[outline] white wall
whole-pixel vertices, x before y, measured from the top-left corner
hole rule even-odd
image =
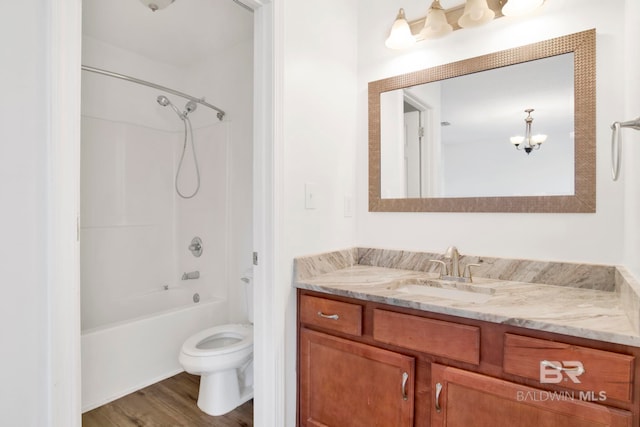
[[[131,123],[116,122],[83,115],[81,142],[81,263],[82,330],[86,330],[124,320],[135,314],[125,312],[121,307],[134,296],[161,289],[163,284],[177,284],[174,250],[174,220],[172,175],[178,136],[172,139],[173,134]],[[97,96],[102,92],[102,88],[84,86],[85,91]],[[154,309],[141,306],[137,316],[152,314]],[[147,97],[151,108],[152,97]]]
[[[631,270],[636,277],[640,277],[640,132],[628,129],[623,131],[623,158],[620,185],[624,185],[625,191],[625,220],[624,224],[625,250],[624,264]],[[637,77],[640,73],[640,59],[637,42],[640,38],[640,3],[636,0],[625,0],[626,11],[624,17],[625,26],[624,61],[624,68],[615,70],[615,79],[624,79],[625,83],[624,92],[624,103],[625,107],[622,118],[617,118],[613,120],[630,120],[640,116],[640,82]]]
[[[286,426],[295,426],[295,375],[296,371],[295,334],[295,293],[291,286],[292,259],[297,256],[349,247],[354,244],[354,218],[344,216],[344,195],[355,195],[354,179],[356,124],[356,67],[357,45],[355,27],[358,21],[356,0],[331,0],[320,2],[304,2],[289,0],[278,6],[284,8],[284,39],[275,42],[282,42],[282,62],[275,65],[283,71],[282,92],[281,107],[282,139],[275,141],[276,151],[281,153],[284,166],[282,170],[282,217],[277,219],[280,228],[279,253],[282,264],[277,266],[278,276],[276,295],[287,303],[285,340],[286,408]],[[305,186],[307,182],[316,184],[316,209],[305,209]]]
[[[3,295],[0,302],[0,333],[3,343],[0,359],[4,368],[0,374],[0,417],[3,425],[16,425],[33,427],[49,425],[50,413],[49,403],[51,350],[48,332],[49,304],[50,300],[47,279],[47,185],[49,142],[49,121],[48,102],[50,98],[47,30],[48,16],[48,1],[30,1],[13,3],[0,16],[0,53],[3,65],[1,84],[2,98],[0,105],[0,193],[3,199],[0,214],[0,276],[2,280]]]
[[[125,319],[127,301],[133,297],[160,290],[165,285],[191,288],[205,299],[213,295],[226,300],[229,286],[227,282],[228,248],[228,178],[227,169],[228,123],[219,121],[214,111],[200,106],[191,115],[201,180],[199,193],[191,199],[182,199],[175,193],[174,182],[184,142],[184,124],[170,107],[163,107],[156,102],[156,97],[163,93],[159,90],[88,72],[82,72],[82,112],[83,116],[81,182],[83,330]],[[130,75],[155,83],[185,90],[191,83],[184,70],[84,36],[83,58],[84,64]],[[182,194],[191,195],[197,186],[191,143],[189,137],[178,184]],[[203,239],[203,254],[197,259],[186,249],[195,235]],[[200,270],[201,278],[193,281],[181,281],[182,272]],[[178,109],[183,110],[186,100],[170,94],[166,94]],[[140,306],[139,316],[153,313],[157,308]],[[207,93],[201,88],[194,88],[195,93]]]
[[[187,72],[185,79],[190,90],[198,96],[207,94],[207,100],[225,111],[226,115],[224,121],[227,126],[228,137],[227,158],[228,170],[227,175],[229,192],[227,209],[229,237],[227,253],[230,314],[230,322],[241,322],[246,320],[245,291],[240,278],[250,272],[252,265],[252,186],[253,78],[253,43],[250,39],[242,43],[213,53]]]
[[[357,245],[441,252],[450,245],[456,245],[464,253],[471,254],[604,263],[621,263],[623,256],[623,218],[624,196],[623,187],[612,182],[609,176],[609,124],[624,114],[624,94],[627,89],[622,79],[624,34],[624,0],[603,3],[593,0],[567,0],[549,1],[533,16],[522,18],[501,18],[481,28],[456,31],[445,38],[421,43],[407,51],[393,51],[385,48],[384,41],[399,6],[404,6],[409,21],[425,15],[427,5],[420,1],[387,2],[383,0],[359,1],[358,87],[357,202]],[[572,33],[593,28],[597,29],[597,212],[593,214],[378,213],[368,213],[367,114],[367,82]]]

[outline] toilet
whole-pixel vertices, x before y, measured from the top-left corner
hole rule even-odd
[[[185,341],[180,351],[179,362],[187,373],[201,376],[197,405],[205,413],[216,416],[225,414],[253,397],[253,324],[227,324],[206,329],[194,334]],[[251,278],[247,275],[241,279],[245,283],[247,302],[251,301]],[[248,319],[252,322],[252,304],[248,303]]]

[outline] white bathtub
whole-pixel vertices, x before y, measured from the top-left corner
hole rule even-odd
[[[129,322],[139,320],[178,308],[183,308],[194,304],[194,294],[203,301],[211,298],[210,287],[203,283],[188,283],[190,284],[170,285],[166,289],[161,286],[133,294],[114,300],[95,301],[90,307],[83,307],[82,332],[87,333]]]
[[[138,308],[142,299],[145,303],[145,309],[161,310],[161,312],[84,331],[81,338],[82,352],[82,404],[83,412],[87,411],[178,373],[182,371],[178,358],[180,347],[187,337],[200,330],[228,322],[228,308],[225,300],[212,297],[197,303],[193,303],[193,291],[178,288],[159,292],[152,292],[135,296],[122,307]],[[186,304],[178,308],[163,310],[170,299],[173,306],[178,299]]]

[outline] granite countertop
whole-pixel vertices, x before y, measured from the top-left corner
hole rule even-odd
[[[626,294],[618,289],[610,287],[604,290],[478,277],[474,277],[472,284],[438,280],[438,273],[432,272],[373,265],[361,265],[356,262],[346,262],[328,269],[300,274],[296,268],[293,285],[298,288],[426,311],[562,334],[633,346],[640,347],[640,335],[634,322],[637,313],[629,313],[629,304],[623,304]]]

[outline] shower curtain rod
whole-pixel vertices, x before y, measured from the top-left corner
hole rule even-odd
[[[93,67],[82,65],[80,69],[87,71],[108,76],[143,85],[150,87],[182,97],[217,111],[217,117],[221,122],[226,113],[222,110],[207,102],[202,98],[196,98],[185,93],[150,82],[141,79]]]

